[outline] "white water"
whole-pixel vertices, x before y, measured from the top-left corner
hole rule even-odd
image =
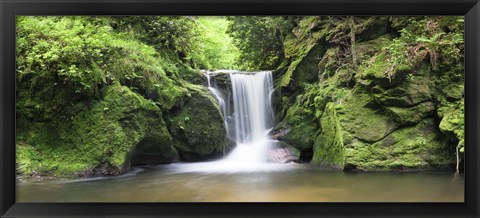
[[[228,119],[227,106],[225,100],[226,99],[222,94],[221,92],[211,85],[211,77],[209,73],[207,73],[206,76],[207,76],[208,84],[208,88],[215,96],[217,100],[222,111],[223,116],[224,120],[224,124],[227,131],[227,134],[229,134],[229,125],[227,119]],[[225,152],[225,149],[224,150]]]
[[[271,141],[268,136],[269,131],[273,128],[273,113],[270,96],[273,89],[272,74],[268,71],[254,73],[231,73],[230,77],[232,85],[232,90],[234,109],[235,127],[236,141],[237,145],[230,155],[226,157],[226,161],[230,161],[254,163],[259,163],[266,162],[267,154]]]
[[[273,126],[273,119],[272,98],[273,88],[272,73],[269,71],[253,72],[227,71],[222,71],[230,74],[231,88],[233,99],[233,111],[234,125],[230,125],[227,121],[229,117],[227,107],[229,100],[212,84],[210,72],[207,72],[208,86],[217,99],[224,115],[225,125],[227,132],[235,131],[235,138],[236,146],[226,157],[218,161],[188,164],[173,164],[172,166],[176,171],[185,172],[200,172],[223,173],[266,171],[288,170],[292,165],[286,164],[267,163],[267,154],[272,145],[272,141],[268,135]]]

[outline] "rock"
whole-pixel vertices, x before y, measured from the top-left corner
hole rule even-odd
[[[299,162],[300,158],[300,151],[299,151],[294,147],[284,142],[279,141],[275,141],[274,145],[268,153],[268,162],[275,163],[284,163],[295,162]]]
[[[179,152],[182,161],[193,161],[209,159],[223,154],[226,144],[226,132],[221,111],[217,102],[207,89],[203,88],[202,90],[192,96],[178,112],[171,112],[169,120],[169,129],[174,139],[174,146]]]
[[[399,129],[393,132],[380,141],[370,144],[357,139],[353,140],[350,146],[345,151],[346,157],[345,162],[346,170],[397,170],[442,169],[454,169],[455,164],[454,147],[450,146],[445,138],[437,133],[434,119],[426,119],[413,126],[405,127]]]
[[[450,99],[457,100],[461,99],[464,95],[464,85],[462,84],[450,84],[445,90],[446,97]]]
[[[131,158],[134,153],[144,151],[158,151],[153,153],[159,162],[170,162],[176,159],[177,153],[173,147],[171,137],[162,118],[162,113],[159,107],[153,102],[132,91],[127,87],[119,85],[111,85],[104,93],[101,99],[92,103],[82,111],[70,119],[44,123],[40,122],[32,123],[30,127],[21,131],[17,138],[21,141],[25,139],[28,146],[19,146],[18,159],[17,163],[24,173],[35,171],[48,173],[56,176],[69,177],[77,175],[84,176],[117,175],[129,171]],[[141,144],[148,141],[148,148]]]
[[[326,105],[325,111],[321,119],[322,133],[316,138],[313,151],[314,151],[313,157],[311,163],[313,164],[338,168],[343,168],[345,160],[343,136],[342,126],[341,125],[335,107],[334,103],[331,102]]]
[[[386,109],[391,115],[395,120],[398,123],[402,125],[406,125],[419,123],[421,120],[428,116],[433,114],[435,110],[435,104],[432,102],[426,101],[428,102],[423,102],[411,107],[385,107]]]
[[[426,81],[420,82],[418,81],[414,83],[410,82],[405,82],[395,88],[383,90],[384,89],[379,89],[379,94],[374,95],[376,100],[381,104],[386,106],[405,107],[412,106],[429,100],[431,100],[433,91],[429,88],[434,86],[432,86],[431,82]],[[427,78],[424,79],[427,80]]]
[[[339,107],[339,111],[338,115],[342,130],[363,141],[370,142],[375,142],[383,138],[397,128],[397,125],[394,120],[390,118],[380,105],[376,103],[375,99],[364,88],[357,86],[353,91],[350,98],[342,102],[342,107]]]
[[[369,17],[365,23],[367,23],[367,24],[364,28],[363,26],[364,32],[363,30],[360,34],[356,35],[357,41],[365,41],[374,39],[378,38],[383,35],[386,34],[389,29],[389,24],[388,17]]]
[[[282,130],[286,133],[277,138],[289,144],[294,145],[297,149],[302,150],[311,150],[314,144],[314,140],[313,136],[317,134],[319,128],[315,117],[310,109],[305,108],[298,104],[295,104],[288,109],[287,114],[284,121],[285,125]]]
[[[311,164],[340,168],[347,170],[400,170],[451,169],[456,145],[463,153],[463,119],[464,75],[461,60],[444,56],[436,60],[429,60],[435,56],[416,57],[424,60],[416,60],[412,52],[416,47],[404,42],[396,30],[392,30],[390,18],[358,19],[356,41],[352,44],[350,36],[342,32],[341,28],[351,25],[342,18],[332,17],[326,24],[314,18],[298,18],[294,30],[285,34],[283,40],[285,58],[283,63],[275,72],[275,85],[276,89],[275,104],[276,119],[281,121],[273,135],[275,139],[285,141],[301,151],[303,157],[313,150]],[[396,59],[403,51],[407,57],[405,61]]]
[[[277,140],[282,137],[283,137],[291,131],[291,128],[283,128],[276,130],[271,134],[271,138],[275,140]]]

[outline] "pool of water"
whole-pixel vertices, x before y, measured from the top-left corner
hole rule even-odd
[[[116,177],[107,177],[73,180],[59,179],[39,182],[31,180],[17,183],[17,202],[24,202],[464,202],[464,177],[453,172],[347,172],[319,168],[306,165],[292,165],[282,170],[270,170],[255,172],[234,172],[230,173],[220,172],[215,173],[178,170],[185,167],[185,165],[174,164],[136,168],[130,173]]]

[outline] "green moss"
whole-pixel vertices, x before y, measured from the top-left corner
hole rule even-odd
[[[201,156],[206,155],[212,155],[219,154],[223,152],[226,133],[220,108],[216,101],[204,86],[198,92],[194,93],[177,114],[172,114],[169,125],[170,131],[175,138],[175,147],[181,152],[193,153]]]
[[[397,127],[395,123],[381,107],[381,106],[377,104],[372,96],[365,90],[359,86],[352,92],[352,95],[343,102],[344,108],[338,113],[341,113],[340,119],[343,129],[348,132],[353,134],[358,139],[369,142],[375,142],[383,138]]]
[[[317,135],[319,128],[318,121],[314,115],[314,111],[301,105],[297,103],[288,109],[285,121],[289,127],[291,131],[281,138],[288,143],[301,150],[308,150],[313,148],[314,140],[313,136]]]
[[[431,102],[423,102],[411,107],[386,107],[387,112],[389,112],[395,120],[398,123],[403,125],[408,124],[414,124],[419,122],[424,118],[428,116],[433,114],[435,109],[435,104]]]
[[[393,132],[383,139],[375,143],[370,144],[357,140],[353,142],[351,147],[346,149],[346,163],[351,169],[364,170],[399,170],[422,169],[451,169],[454,165],[455,161],[453,152],[446,142],[444,138],[437,134],[435,128],[435,123],[433,119],[427,119],[414,126],[401,128]]]
[[[338,116],[337,116],[335,104],[331,102],[326,105],[324,114],[321,119],[322,132],[320,134],[316,139],[313,151],[314,151],[313,157],[311,163],[326,166],[332,166],[340,168],[343,168],[345,159],[345,154],[343,140],[343,133]]]
[[[33,123],[28,127],[18,130],[17,142],[29,145],[22,148],[18,154],[18,164],[23,166],[27,162],[36,163],[24,173],[35,171],[41,173],[46,173],[58,176],[72,176],[76,173],[85,172],[101,166],[108,166],[119,173],[125,171],[129,166],[129,159],[131,153],[141,141],[147,138],[152,142],[150,146],[156,146],[172,155],[177,155],[171,146],[171,138],[165,124],[162,119],[162,114],[159,108],[154,103],[133,92],[126,86],[115,85],[107,89],[103,98],[69,119],[45,123]],[[31,155],[34,150],[38,156],[32,159]]]
[[[319,76],[325,78],[330,77],[334,75],[339,66],[337,66],[338,62],[337,59],[340,48],[335,46],[336,47],[331,47],[326,50],[325,53],[322,58],[318,64],[318,71]]]
[[[405,81],[398,85],[392,88],[385,89],[379,86],[374,86],[375,92],[375,99],[381,104],[386,106],[403,107],[408,107],[413,106],[426,101],[430,101],[435,93],[435,88],[434,82],[428,74],[430,72],[428,68],[423,70],[419,69],[413,79]],[[426,74],[428,75],[421,75]]]
[[[443,117],[439,125],[440,130],[445,133],[456,141],[457,145],[456,145],[463,154],[464,150],[464,110],[464,100],[462,99],[455,103],[451,103],[446,105],[439,109],[440,112]]]
[[[355,51],[356,57],[358,62],[361,62],[370,61],[370,58],[375,55],[385,47],[389,45],[391,43],[392,35],[386,34],[371,39],[371,40],[366,41],[362,41],[355,44]]]
[[[294,61],[291,62],[285,74],[281,76],[278,82],[277,81],[275,87],[278,88],[284,87],[288,86],[292,78],[291,78],[293,73],[298,65],[302,60],[303,59],[299,58]]]
[[[305,17],[300,20],[300,24],[292,30],[292,34],[287,34],[284,40],[284,53],[286,58],[290,60],[290,63],[286,71],[275,83],[276,88],[288,87],[293,80],[297,83],[296,87],[301,86],[303,82],[310,82],[315,81],[318,77],[318,73],[317,58],[322,55],[325,51],[322,39],[326,34],[325,32],[314,31],[321,23],[319,17]]]
[[[414,71],[415,67],[408,62],[403,63],[394,63],[389,55],[386,54],[384,50],[378,52],[374,55],[368,60],[364,61],[360,66],[356,75],[356,79],[360,82],[359,83],[364,85],[369,86],[379,85],[383,87],[390,87],[400,83],[405,80],[407,74]]]
[[[283,137],[293,145],[299,144],[308,145],[301,150],[308,149],[314,139],[313,147],[315,151],[313,162],[341,166],[341,159],[327,149],[331,143],[337,145],[342,141],[346,158],[345,169],[375,170],[416,169],[448,169],[452,162],[452,150],[458,142],[458,147],[463,148],[463,105],[463,70],[460,58],[454,55],[438,57],[445,49],[462,40],[442,36],[438,38],[445,41],[445,48],[428,47],[438,42],[431,41],[435,34],[429,32],[427,39],[410,34],[418,31],[422,37],[425,22],[441,24],[442,18],[428,19],[424,18],[408,19],[408,23],[399,29],[401,33],[389,30],[390,18],[367,18],[354,20],[358,26],[355,43],[350,42],[351,19],[340,17],[333,18],[296,18],[297,26],[284,37],[284,53],[288,60],[276,76],[276,88],[284,95],[276,98],[282,103],[276,110],[284,128],[291,127],[291,131]],[[455,30],[459,26],[453,19],[446,22],[453,27],[436,29],[431,31]],[[302,76],[308,77],[316,72],[320,80],[303,80]],[[432,118],[439,118],[440,124],[433,122]],[[315,53],[315,48],[321,48],[321,52]],[[307,59],[313,53],[316,59]],[[315,67],[309,67],[315,63],[319,64]],[[334,107],[335,116],[331,115]]]

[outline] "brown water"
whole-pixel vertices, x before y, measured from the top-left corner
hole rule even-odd
[[[364,172],[350,173],[325,169],[320,169],[304,165],[299,165],[285,171],[245,173],[206,173],[178,172],[171,165],[137,168],[131,173],[119,177],[97,178],[85,180],[55,180],[39,182],[30,181],[17,184],[17,201],[22,202],[464,202],[464,176],[455,175],[451,172],[406,172],[402,173],[382,172]]]

